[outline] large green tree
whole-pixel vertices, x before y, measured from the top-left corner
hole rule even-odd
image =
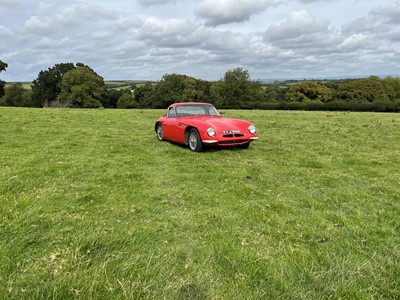
[[[291,86],[286,94],[285,100],[291,102],[308,102],[312,101],[317,102],[327,102],[332,101],[332,90],[329,88],[323,85],[313,81],[302,81]]]
[[[55,65],[47,70],[43,70],[39,72],[37,79],[34,80],[32,86],[32,98],[35,106],[39,107],[46,106],[50,104],[56,100],[61,91],[60,84],[63,77],[65,73],[76,68],[73,63],[61,63]]]
[[[78,66],[78,67],[65,73],[62,78],[60,85],[61,91],[57,98],[58,101],[63,104],[71,107],[82,108],[89,108],[101,106],[101,102],[106,93],[106,87],[103,78],[96,73],[90,68],[86,66]]]
[[[132,93],[123,93],[119,98],[117,104],[117,108],[128,109],[137,108],[138,106],[138,104],[135,99]]]
[[[29,90],[24,89],[22,83],[15,83],[8,85],[5,89],[5,94],[3,98],[2,99],[2,105],[9,106],[25,107],[29,107],[33,106],[32,102],[31,91]]]
[[[151,108],[163,108],[175,102],[191,102],[189,101],[199,102],[208,101],[210,96],[210,84],[204,81],[186,75],[178,74],[165,74],[159,83],[156,84],[154,89],[155,95],[154,99],[148,94],[153,87],[147,86],[137,92],[136,96],[140,106],[144,103],[149,104]],[[144,99],[140,99],[141,96]],[[150,104],[149,101],[153,101]]]
[[[211,98],[211,83],[207,81],[198,79],[196,81],[195,88],[196,92],[195,101],[202,102],[209,102]]]
[[[338,85],[337,89],[335,93],[335,100],[341,100],[348,101],[354,103],[383,102],[390,100],[388,92],[383,82],[380,78],[376,76],[372,76],[368,78],[356,79],[348,80]]]
[[[237,109],[242,108],[252,108],[257,102],[262,101],[264,92],[260,83],[256,81],[252,81],[248,71],[241,68],[235,68],[226,72],[221,80],[217,82],[215,82],[211,88],[211,96],[215,101],[216,105],[225,108],[233,108]]]
[[[286,90],[278,85],[276,84],[266,84],[264,87],[264,100],[267,102],[276,103],[284,100],[284,94]]]
[[[116,108],[119,98],[125,93],[130,93],[131,95],[131,91],[129,89],[125,89],[121,90],[122,89],[111,88],[108,86],[106,93],[102,100],[102,105],[106,108]]]
[[[391,101],[400,100],[400,78],[395,78],[391,76],[387,76],[383,81],[383,83],[388,93],[389,98]]]
[[[155,89],[155,85],[149,82],[148,82],[143,85],[137,85],[134,91],[134,96],[140,108],[155,108],[159,105],[160,105],[160,109],[162,106],[156,102],[156,98]]]
[[[181,102],[194,101],[197,95],[196,90],[196,79],[193,78],[186,75],[176,74],[166,74],[156,86],[156,93],[157,99],[161,105],[161,107],[167,106],[175,102]]]
[[[0,98],[4,96],[5,90],[4,91],[5,85],[5,81],[0,80]],[[8,66],[6,63],[0,60],[0,74],[3,70],[4,72]]]

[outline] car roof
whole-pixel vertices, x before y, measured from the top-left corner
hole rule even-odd
[[[169,106],[178,107],[176,106],[192,105],[207,105],[212,106],[212,104],[211,103],[199,102],[183,102],[179,103],[175,103]]]

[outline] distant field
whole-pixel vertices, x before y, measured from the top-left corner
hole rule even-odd
[[[145,83],[146,83],[146,81],[138,80],[116,80],[112,81],[105,81],[106,86],[113,89],[130,89],[132,85],[132,84],[141,85]],[[30,90],[31,88],[32,82],[21,82],[24,88],[25,89]],[[15,84],[15,82],[10,82],[12,83],[7,83],[6,86]]]
[[[138,80],[117,80],[115,81],[105,81],[105,83],[108,88],[119,89],[131,89],[132,85],[140,86],[143,85],[148,82],[153,83],[152,81]]]
[[[243,118],[255,123],[261,138],[247,150],[212,150],[202,153],[192,153],[187,148],[166,142],[157,142],[153,128],[154,120],[162,114],[162,110],[119,110],[0,108],[0,299],[316,299],[400,299],[400,120],[398,114],[305,112],[293,111],[224,111],[224,116]]]
[[[31,89],[32,82],[21,82],[22,85],[24,89],[28,90],[32,90]],[[12,85],[16,83],[14,83],[6,83],[6,87]]]

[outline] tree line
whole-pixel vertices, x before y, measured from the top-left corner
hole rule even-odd
[[[120,89],[112,88],[106,85],[103,78],[90,67],[81,63],[60,63],[46,70],[40,71],[37,78],[33,81],[30,90],[25,89],[21,83],[13,84],[5,87],[5,82],[0,80],[0,105],[7,106],[42,107],[103,108],[165,108],[173,102],[212,102],[216,107],[226,109],[285,109],[320,110],[375,111],[400,112],[400,78],[371,76],[367,78],[336,80],[309,80],[266,83],[251,79],[248,71],[242,68],[229,69],[220,80],[213,82],[206,81],[181,74],[165,74],[160,81],[134,85],[130,88]],[[0,61],[0,72],[8,68],[7,64]]]

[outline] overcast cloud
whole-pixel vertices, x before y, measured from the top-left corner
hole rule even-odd
[[[0,74],[0,79],[8,81],[33,81],[40,71],[64,62],[81,62],[90,66],[105,79],[160,80],[164,74],[179,73],[207,80],[219,80],[228,69],[239,67],[249,70],[252,79],[308,78],[346,76],[391,75],[400,76],[400,1],[348,0],[171,0],[137,0],[125,1],[87,0],[83,1],[75,0],[32,1],[28,0],[0,0],[0,59],[8,64],[7,71]]]

